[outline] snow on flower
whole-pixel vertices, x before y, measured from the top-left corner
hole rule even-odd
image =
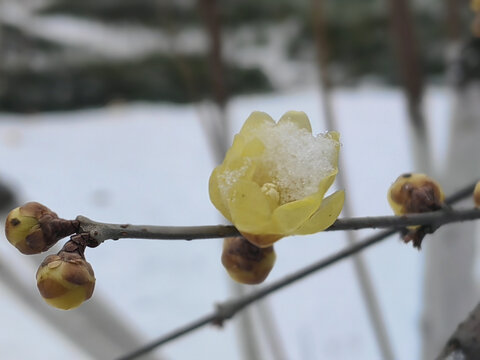
[[[255,245],[261,247],[269,246],[284,236],[310,234],[324,230],[332,224],[340,214],[344,200],[344,191],[338,191],[324,199],[325,194],[334,181],[338,169],[339,133],[333,132],[313,136],[309,120],[304,112],[289,111],[276,123],[267,113],[257,112],[252,113],[236,136],[221,165],[215,168],[210,178],[209,189],[211,201],[220,212],[235,225],[245,238]]]

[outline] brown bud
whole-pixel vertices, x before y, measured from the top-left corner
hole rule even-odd
[[[273,246],[260,248],[252,244],[242,236],[237,237],[232,237],[224,239],[223,251],[221,260],[223,265],[232,279],[240,283],[247,284],[258,284],[264,281],[272,269],[276,259],[276,255]]]
[[[412,173],[408,173],[400,176],[391,186],[388,192],[388,201],[396,216],[400,216],[408,214],[428,212],[440,210],[444,205],[445,195],[439,183],[424,174]],[[415,248],[421,249],[422,242],[427,233],[431,233],[435,230],[428,226],[410,226],[402,232],[404,243],[412,242]]]
[[[37,254],[46,251],[51,247],[59,240],[76,232],[75,222],[58,218],[57,214],[38,202],[29,202],[22,206],[14,209],[8,214],[5,225],[5,233],[8,241],[24,254]]]
[[[403,174],[392,184],[388,192],[388,201],[393,210],[396,215],[401,215],[434,211],[441,209],[443,205],[445,197],[442,188],[436,181],[424,174]]]
[[[95,284],[95,278],[93,270],[91,266],[85,259],[83,255],[84,247],[69,241],[57,255],[51,255],[47,256],[40,266],[36,274],[37,286],[41,295],[48,304],[59,309],[69,310],[77,307],[92,296]]]

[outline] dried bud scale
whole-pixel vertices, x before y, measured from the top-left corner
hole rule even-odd
[[[86,261],[83,253],[85,246],[69,240],[57,255],[51,255],[47,256],[40,266],[36,274],[37,286],[41,295],[48,304],[54,307],[65,310],[73,309],[77,307],[92,296],[95,284],[95,278],[93,270],[90,264]]]
[[[221,260],[223,265],[232,279],[240,283],[247,284],[258,284],[264,281],[272,269],[276,259],[276,255],[273,246],[260,248],[252,244],[242,236],[226,238],[224,241],[222,256]]]
[[[75,221],[61,219],[52,211],[42,204],[35,202],[29,202],[22,206],[14,209],[8,214],[5,225],[5,234],[9,242],[21,252],[25,254],[37,254],[46,251],[51,247],[59,240],[76,232],[77,230]]]

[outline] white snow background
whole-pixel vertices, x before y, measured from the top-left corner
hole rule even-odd
[[[208,198],[208,178],[215,165],[194,106],[136,103],[92,110],[22,115],[0,114],[0,176],[18,192],[21,201],[40,201],[65,218],[73,218],[80,214],[105,222],[169,225],[198,225],[217,224],[220,217]],[[229,281],[220,262],[221,239],[191,241],[124,240],[109,241],[95,249],[87,249],[86,256],[94,268],[97,280],[94,296],[103,296],[147,342],[212,310],[215,303],[229,298]],[[244,121],[253,110],[266,111],[276,120],[287,110],[304,110],[311,119],[315,133],[337,130],[341,133],[341,153],[347,178],[346,201],[350,202],[356,216],[391,214],[386,199],[387,189],[399,174],[411,170],[412,165],[404,100],[401,91],[376,87],[361,87],[335,92],[335,106],[339,123],[338,129],[326,129],[324,125],[318,91],[312,88],[279,94],[237,97],[230,102],[228,110],[234,132],[238,132]],[[322,359],[380,359],[350,260],[342,261],[270,296],[267,303],[272,309],[289,359],[307,360]],[[419,359],[422,266],[423,254],[393,237],[364,252],[377,292],[398,359]],[[0,284],[0,359],[87,359],[86,355],[48,326]],[[234,324],[228,321],[224,329],[206,327],[163,347],[160,352],[166,359],[240,359]],[[346,246],[343,233],[329,232],[309,236],[285,238],[276,244],[277,261],[267,283],[324,257]],[[440,89],[429,89],[424,107],[434,129],[435,153],[440,161],[446,149],[447,120],[450,114],[450,93]],[[31,286],[35,287],[35,271],[42,257],[33,262],[13,248],[1,234],[0,251]],[[372,231],[360,231],[360,238]],[[46,306],[46,311],[60,311]],[[70,312],[64,312],[66,323]]]

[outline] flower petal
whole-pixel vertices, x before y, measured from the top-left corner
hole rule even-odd
[[[334,131],[329,131],[331,132],[327,132],[325,135],[330,138],[338,142],[339,142],[340,136],[340,134],[338,132]]]
[[[288,234],[294,231],[312,216],[313,213],[319,208],[322,201],[322,196],[315,194],[314,195],[295,201],[284,204],[273,211],[273,218],[275,222],[275,226],[274,233],[283,234]]]
[[[311,125],[307,115],[303,112],[299,111],[288,111],[281,117],[278,123],[279,124],[286,122],[290,122],[295,124],[301,129],[305,129],[311,133],[312,131]]]
[[[236,134],[234,138],[232,145],[228,150],[225,156],[224,163],[229,162],[233,159],[240,157],[245,148],[246,141],[245,137],[240,134]]]
[[[218,175],[223,171],[223,166],[219,166],[214,169],[211,175],[209,181],[209,193],[210,199],[214,206],[221,212],[223,216],[231,222],[232,221],[231,216],[224,198],[220,190],[219,181]]]
[[[312,234],[320,231],[324,230],[333,224],[338,217],[343,208],[344,200],[345,196],[344,191],[338,191],[324,199],[319,209],[299,228],[295,232],[295,234],[300,235]]]
[[[244,180],[248,181],[252,179],[256,169],[258,161],[247,157],[239,157],[231,159],[229,162],[216,167],[210,176],[209,185],[209,194],[211,201],[214,205],[222,214],[225,218],[232,222],[232,217],[228,205],[228,199],[232,198],[231,193],[234,183],[240,180]]]
[[[269,203],[262,191],[259,185],[252,181],[244,180],[239,180],[232,186],[231,195],[228,199],[228,206],[233,222],[239,231],[248,233],[259,234],[266,234],[271,233],[270,228],[272,214]]]
[[[275,125],[275,121],[266,113],[257,111],[253,111],[246,121],[242,127],[240,131],[241,134],[248,134],[255,133],[256,130],[262,126],[266,124],[268,124]]]
[[[241,155],[243,157],[252,157],[259,156],[263,153],[265,149],[265,145],[263,143],[259,138],[255,137],[246,144],[244,149]]]
[[[323,197],[328,189],[334,181],[336,174],[336,170],[333,174],[323,179],[318,186],[318,191],[312,195],[299,200],[287,203],[280,206],[274,210],[273,215],[276,225],[275,233],[285,234],[292,233],[313,215],[318,210],[321,205]]]
[[[338,172],[338,169],[336,169],[327,177],[326,177],[319,183],[318,188],[317,194],[321,194],[322,198],[323,198],[325,194],[333,183],[335,179]]]

